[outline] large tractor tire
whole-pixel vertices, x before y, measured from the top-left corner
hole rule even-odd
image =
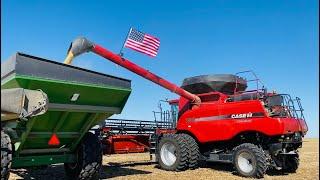
[[[84,136],[82,143],[79,145],[77,153],[77,163],[65,163],[64,165],[66,174],[69,179],[78,180],[86,180],[99,179],[100,167],[101,169],[102,161],[102,146],[97,136],[89,132]]]
[[[184,135],[180,134],[164,134],[159,143],[157,153],[157,157],[160,167],[165,170],[172,171],[182,171],[187,169],[188,167],[188,148],[187,141]]]
[[[259,178],[263,178],[264,174],[266,173],[267,167],[267,161],[266,156],[263,150],[257,146],[253,144],[248,143],[244,143],[234,148],[233,153],[233,163],[239,175],[246,177]]]
[[[198,144],[193,137],[187,134],[183,134],[183,135],[187,141],[188,149],[188,167],[191,169],[195,169],[199,167],[199,165],[200,153]]]
[[[10,135],[8,135],[2,131],[1,132],[1,180],[8,180],[9,178],[12,161],[12,147],[11,140],[9,136]]]

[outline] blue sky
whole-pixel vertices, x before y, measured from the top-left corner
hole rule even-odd
[[[123,52],[127,58],[157,74],[179,85],[185,77],[205,74],[234,73],[249,69],[254,70],[269,90],[285,93],[300,97],[305,110],[305,115],[310,129],[308,137],[318,137],[319,125],[319,54],[318,1],[314,0],[276,0],[272,1],[248,0],[231,1],[225,0],[193,1],[141,1],[58,1],[34,1],[3,0],[1,12],[1,61],[5,60],[11,55],[18,51],[62,62],[70,42],[78,36],[83,36],[115,52],[119,52],[127,32],[131,26],[160,38],[161,44],[158,56],[154,59],[127,49]],[[176,98],[176,95],[140,77],[93,54],[85,54],[75,60],[74,65],[113,75],[131,79],[133,92],[122,114],[116,117],[153,120],[152,110],[157,110],[158,99]]]

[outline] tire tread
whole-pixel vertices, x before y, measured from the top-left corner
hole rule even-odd
[[[198,144],[193,137],[187,134],[183,134],[187,142],[189,147],[187,148],[189,149],[188,153],[188,157],[189,161],[188,165],[190,169],[195,169],[199,167],[199,163],[200,153]]]
[[[180,154],[177,156],[180,156],[176,159],[179,161],[176,165],[171,167],[167,167],[160,162],[161,161],[160,158],[161,158],[159,154],[160,153],[159,150],[158,150],[159,164],[161,168],[170,171],[182,171],[187,169],[188,167],[188,157],[189,151],[187,142],[186,137],[180,134],[164,134],[160,141],[160,143],[161,145],[161,141],[173,141],[177,143]]]
[[[266,155],[265,154],[262,148],[261,148],[256,145],[249,143],[244,143],[234,148],[233,162],[235,166],[236,157],[236,154],[239,150],[246,149],[252,152],[256,158],[256,165],[257,167],[255,171],[252,175],[253,178],[263,178],[268,166],[267,165]],[[246,176],[247,175],[242,174],[238,169],[238,173],[242,176]]]
[[[12,145],[11,140],[8,134],[6,134],[2,129],[1,132],[1,180],[5,180],[9,179],[10,172],[12,161]]]
[[[84,136],[84,137],[81,144],[80,144],[78,148],[79,152],[79,157],[78,159],[79,161],[75,169],[73,169],[69,168],[67,164],[65,164],[65,170],[67,175],[69,179],[73,179],[82,180],[93,179],[98,178],[102,163],[102,146],[100,140],[93,134],[89,132]]]

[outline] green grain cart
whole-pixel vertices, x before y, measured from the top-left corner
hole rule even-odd
[[[98,138],[95,134],[88,132],[89,129],[103,121],[114,114],[119,114],[122,110],[131,92],[131,84],[130,80],[120,78],[40,58],[21,53],[17,53],[8,60],[1,64],[1,179],[8,179],[10,168],[37,166],[42,166],[59,163],[64,163],[66,175],[71,179],[90,179],[98,177],[100,168],[102,163],[102,151],[100,142]]]

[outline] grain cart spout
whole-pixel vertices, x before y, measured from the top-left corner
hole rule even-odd
[[[200,105],[201,101],[199,97],[187,91],[168,81],[139,66],[124,58],[119,55],[115,54],[99,45],[91,42],[85,38],[76,38],[71,44],[68,51],[68,54],[64,62],[65,63],[70,65],[73,59],[73,58],[85,52],[87,52],[91,51],[127,69],[153,82],[179,95],[189,100],[196,105]]]

